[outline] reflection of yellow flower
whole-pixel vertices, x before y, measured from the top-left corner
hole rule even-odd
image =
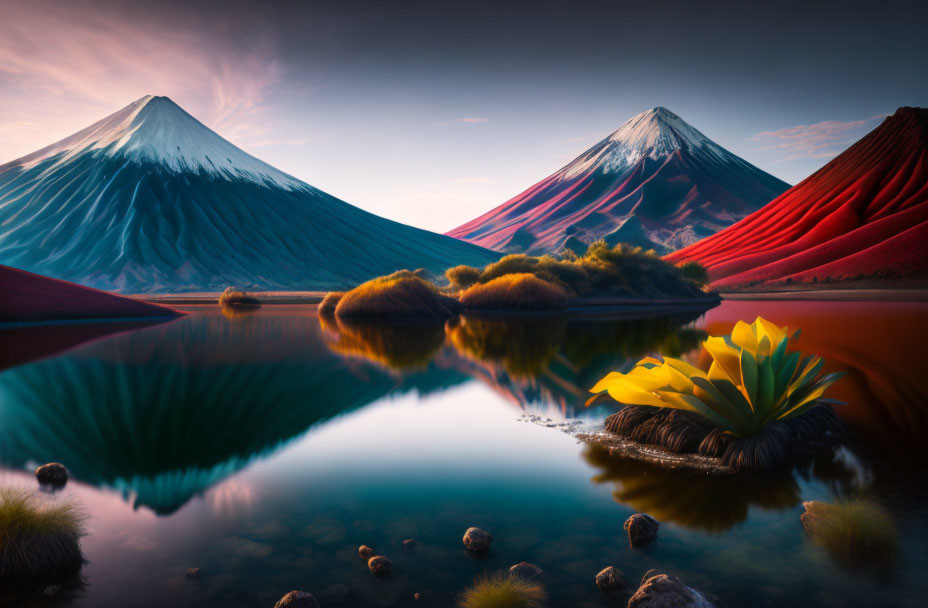
[[[729,434],[741,437],[754,434],[770,422],[801,415],[816,404],[835,401],[821,398],[825,391],[841,374],[819,375],[824,362],[821,357],[811,356],[801,359],[799,352],[786,353],[790,343],[799,333],[790,336],[787,330],[758,317],[752,325],[738,321],[730,336],[709,338],[702,344],[713,360],[707,372],[676,358],[644,358],[627,374],[612,372],[598,382],[590,391],[596,393],[606,391],[615,400],[625,404],[681,409],[698,413]]]

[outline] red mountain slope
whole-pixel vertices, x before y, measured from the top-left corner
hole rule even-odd
[[[115,318],[169,317],[181,314],[169,308],[124,297],[0,265],[0,323]]]
[[[729,287],[763,283],[803,283],[875,278],[894,279],[922,279],[928,276],[928,109],[904,107],[820,170],[745,219],[716,234],[667,256],[672,263],[695,260],[706,266],[716,287]]]

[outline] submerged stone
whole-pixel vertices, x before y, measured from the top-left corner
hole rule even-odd
[[[362,545],[358,550],[359,557],[364,560],[368,560],[375,555],[376,552],[370,547],[366,545]]]
[[[403,547],[404,551],[410,551],[416,546],[417,542],[415,539],[407,539],[403,541]]]
[[[482,554],[487,552],[493,539],[491,534],[477,527],[470,527],[465,533],[463,540],[465,547],[471,552],[475,554]]]
[[[631,546],[636,547],[650,542],[657,538],[657,533],[660,523],[652,517],[646,514],[637,513],[631,516],[624,522],[624,528],[628,535]]]
[[[387,558],[383,556],[374,556],[369,559],[368,566],[372,574],[379,577],[387,574],[392,567],[392,562]]]
[[[529,581],[537,579],[543,574],[543,570],[536,565],[525,562],[522,562],[511,567],[509,570],[509,574]]]

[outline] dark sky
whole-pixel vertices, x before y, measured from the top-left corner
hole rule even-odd
[[[148,93],[169,95],[201,120],[252,153],[340,197],[384,215],[429,228],[445,230],[504,201],[560,167],[634,115],[658,104],[668,107],[718,143],[792,184],[803,179],[901,105],[928,105],[928,2],[781,2],[759,5],[742,2],[419,2],[219,2],[156,0],[145,2],[0,2],[5,18],[0,20],[0,163],[66,135]]]

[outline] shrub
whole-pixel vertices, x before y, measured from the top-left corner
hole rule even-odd
[[[489,576],[485,575],[477,577],[472,586],[465,591],[458,600],[458,607],[463,608],[541,608],[546,605],[547,596],[543,586],[539,583],[526,580],[522,578],[506,574],[498,573]]]
[[[886,563],[892,561],[898,548],[898,532],[892,518],[886,510],[871,500],[863,499],[845,499],[832,504],[814,501],[804,503],[805,511],[801,517],[803,526],[814,542],[822,546],[838,561],[846,565],[861,565],[865,563]]]
[[[481,274],[481,270],[468,265],[460,265],[447,269],[445,275],[453,289],[458,290],[466,289],[476,283],[479,279]]]
[[[529,311],[527,310],[560,310],[566,308],[569,298],[568,293],[562,288],[539,278],[529,273],[516,273],[498,277],[484,284],[474,285],[461,294],[459,301],[468,309]]]
[[[328,292],[320,303],[317,310],[318,315],[322,317],[327,317],[331,318],[335,313],[335,310],[342,297],[344,296],[344,292]]]
[[[225,308],[230,307],[253,308],[259,308],[261,305],[259,300],[246,292],[232,287],[227,287],[220,296],[218,302],[221,307]]]
[[[47,504],[35,494],[22,489],[5,488],[0,490],[0,580],[7,584],[17,584],[35,581],[50,581],[77,571],[83,562],[78,540],[83,534],[83,515],[73,503]]]
[[[336,307],[335,312],[338,317],[397,318],[445,318],[451,316],[460,310],[460,304],[453,298],[441,294],[436,287],[422,278],[415,272],[403,270],[386,276],[373,279],[349,291],[342,296]]]
[[[486,283],[508,274],[529,273],[563,288],[572,296],[589,297],[698,297],[703,295],[702,290],[683,270],[661,259],[652,251],[644,251],[639,247],[630,247],[621,243],[611,247],[604,241],[600,240],[589,245],[584,255],[565,252],[560,259],[550,256],[534,257],[521,254],[508,255],[496,262],[488,265],[481,271],[478,282]]]
[[[699,284],[707,284],[709,281],[708,270],[701,264],[698,261],[692,260],[679,265],[678,267],[683,276]]]

